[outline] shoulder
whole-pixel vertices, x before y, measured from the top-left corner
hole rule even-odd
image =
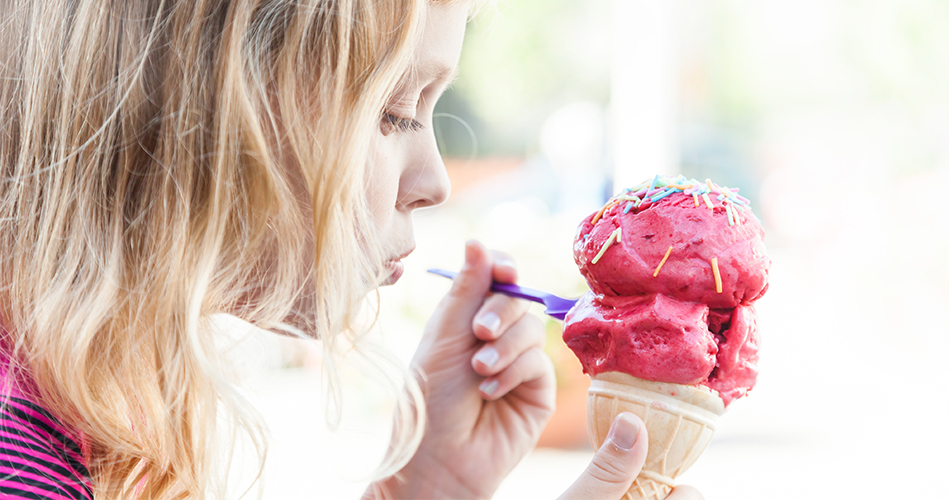
[[[79,445],[50,413],[5,383],[0,388],[0,498],[52,500],[84,500],[93,498],[89,473],[83,461]]]

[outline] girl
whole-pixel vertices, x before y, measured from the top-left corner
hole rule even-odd
[[[444,202],[449,188],[431,129],[432,107],[455,73],[469,7],[467,2],[347,0],[7,0],[0,4],[0,281],[0,393],[0,495],[12,498],[226,498],[223,460],[230,438],[219,431],[225,416],[263,448],[260,427],[229,382],[209,324],[212,314],[230,313],[271,331],[321,339],[330,361],[341,338],[359,345],[353,322],[364,296],[378,285],[395,283],[402,272],[400,260],[413,250],[412,211]],[[540,324],[517,300],[487,294],[491,279],[513,283],[517,275],[509,258],[469,242],[464,269],[430,321],[412,366],[419,378],[408,378],[406,393],[415,397],[398,411],[392,449],[366,497],[427,498],[488,497],[534,443],[553,410],[553,378]],[[637,418],[624,414],[615,421],[610,439],[564,498],[620,498],[645,458],[645,430]],[[679,487],[673,499],[689,498],[694,492]]]

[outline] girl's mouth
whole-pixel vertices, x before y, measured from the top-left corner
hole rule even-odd
[[[385,262],[385,267],[389,274],[382,284],[383,286],[395,284],[400,279],[404,272],[404,265],[402,260],[412,253],[414,247],[397,257],[390,259]]]

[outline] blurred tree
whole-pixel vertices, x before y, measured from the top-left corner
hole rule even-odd
[[[538,151],[538,131],[549,113],[567,103],[578,101],[594,101],[605,105],[609,96],[609,14],[611,2],[607,0],[517,0],[499,2],[480,13],[469,25],[460,65],[460,78],[439,103],[435,112],[454,115],[469,125],[477,139],[477,156],[528,156]],[[469,131],[456,120],[440,116],[436,124],[443,153],[452,156],[470,156],[473,147]]]

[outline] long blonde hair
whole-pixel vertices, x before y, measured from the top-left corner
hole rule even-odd
[[[419,35],[424,1],[332,0],[6,0],[0,4],[0,294],[3,342],[11,353],[11,369],[30,376],[41,404],[90,443],[90,468],[97,498],[199,498],[222,495],[214,480],[216,418],[224,410],[263,447],[259,426],[224,376],[208,323],[211,314],[228,311],[262,328],[319,337],[329,351],[351,326],[366,292],[377,284],[382,253],[373,233],[363,192],[367,146],[387,99],[408,67]],[[385,470],[393,472],[412,455],[421,427],[409,412],[405,445],[390,457]]]

